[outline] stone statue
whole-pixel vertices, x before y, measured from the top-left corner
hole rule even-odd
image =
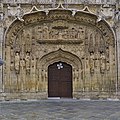
[[[76,32],[75,28],[73,28],[69,30],[70,38],[71,39],[75,39],[77,34],[77,30]]]
[[[14,64],[15,63],[11,62],[10,69],[12,72],[14,69]]]
[[[105,69],[105,64],[106,60],[104,52],[103,51],[100,55],[100,72],[103,73],[104,73]]]
[[[22,71],[25,67],[25,60],[24,59],[20,59],[20,66],[22,69]]]
[[[35,66],[35,59],[33,57],[31,60],[31,67],[34,68]]]
[[[37,38],[38,39],[42,39],[42,30],[41,26],[38,26],[38,30],[37,33],[38,31]]]
[[[15,54],[15,69],[16,73],[19,73],[20,65],[20,54],[21,53],[17,52]]]
[[[58,38],[59,40],[63,39],[62,34],[62,32],[59,32],[58,34]]]
[[[63,38],[66,39],[68,38],[68,32],[69,31],[65,30],[63,32]]]
[[[94,53],[92,51],[90,54],[89,64],[90,66],[90,72],[93,73],[94,73]]]
[[[110,69],[110,64],[108,60],[106,63],[106,70],[109,71]]]
[[[14,51],[12,47],[10,51],[11,56],[11,60],[13,63],[14,57]]]
[[[48,28],[45,24],[43,28],[43,39],[49,39],[49,33]]]
[[[85,37],[85,32],[83,28],[81,27],[79,27],[77,35],[78,40],[79,39],[84,39]]]
[[[27,51],[25,59],[26,67],[26,72],[29,73],[30,73],[30,53],[28,52]]]

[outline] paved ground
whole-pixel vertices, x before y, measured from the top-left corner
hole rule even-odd
[[[120,120],[120,101],[89,101],[71,100],[42,100],[40,101],[19,102],[1,102],[0,105],[0,120]]]

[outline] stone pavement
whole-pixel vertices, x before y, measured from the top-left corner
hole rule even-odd
[[[1,102],[0,105],[0,120],[120,120],[120,101],[90,101],[76,100],[62,99],[60,100],[49,100],[31,101],[13,102]]]

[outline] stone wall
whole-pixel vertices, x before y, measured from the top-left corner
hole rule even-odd
[[[0,90],[3,94],[3,98],[14,98],[20,98],[20,93],[28,95],[28,98],[30,98],[30,92],[34,96],[36,96],[35,92],[43,92],[43,98],[47,98],[47,68],[51,64],[56,61],[60,59],[70,64],[73,66],[73,90],[75,98],[93,97],[115,97],[119,92],[120,75],[119,74],[120,68],[119,61],[120,63],[119,40],[120,36],[119,35],[120,30],[119,21],[119,4],[109,3],[105,1],[101,4],[101,0],[91,1],[85,2],[81,0],[79,5],[77,0],[76,0],[75,5],[72,0],[67,1],[65,4],[59,6],[60,9],[67,9],[63,11],[63,16],[58,12],[55,13],[51,10],[58,6],[58,4],[55,4],[51,1],[44,1],[47,3],[42,3],[42,1],[31,1],[27,0],[25,4],[22,0],[16,1],[9,1],[5,0],[1,5],[1,9],[0,16],[1,14],[0,31],[0,53],[1,57],[3,56],[5,63],[3,67],[3,74],[2,71],[2,66],[1,69]],[[77,63],[73,63],[67,59],[72,59],[71,54],[77,62],[77,59],[74,55],[78,57],[81,61],[82,67],[79,68],[75,67]],[[57,14],[67,20],[61,20],[56,21]],[[66,55],[66,56],[62,56],[61,55],[62,59],[57,55],[62,53]],[[79,22],[76,22],[73,16],[77,15],[76,19]],[[80,10],[84,13],[78,13],[76,9]],[[84,16],[81,19],[79,16],[79,14]],[[45,62],[44,56],[49,62]],[[40,65],[43,64],[47,67],[46,68]],[[52,55],[56,55],[56,58],[52,57]],[[89,14],[87,18],[85,14]],[[50,22],[52,18],[54,21]],[[45,57],[47,55],[50,57]],[[42,12],[38,12],[42,10]],[[102,26],[106,26],[105,28]],[[61,31],[58,29],[62,29]],[[41,21],[44,20],[45,22]]]

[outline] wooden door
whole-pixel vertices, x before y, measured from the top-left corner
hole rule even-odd
[[[72,69],[71,65],[68,64],[63,62],[57,62],[53,64],[48,67],[48,97],[53,97],[68,98],[72,98]]]

